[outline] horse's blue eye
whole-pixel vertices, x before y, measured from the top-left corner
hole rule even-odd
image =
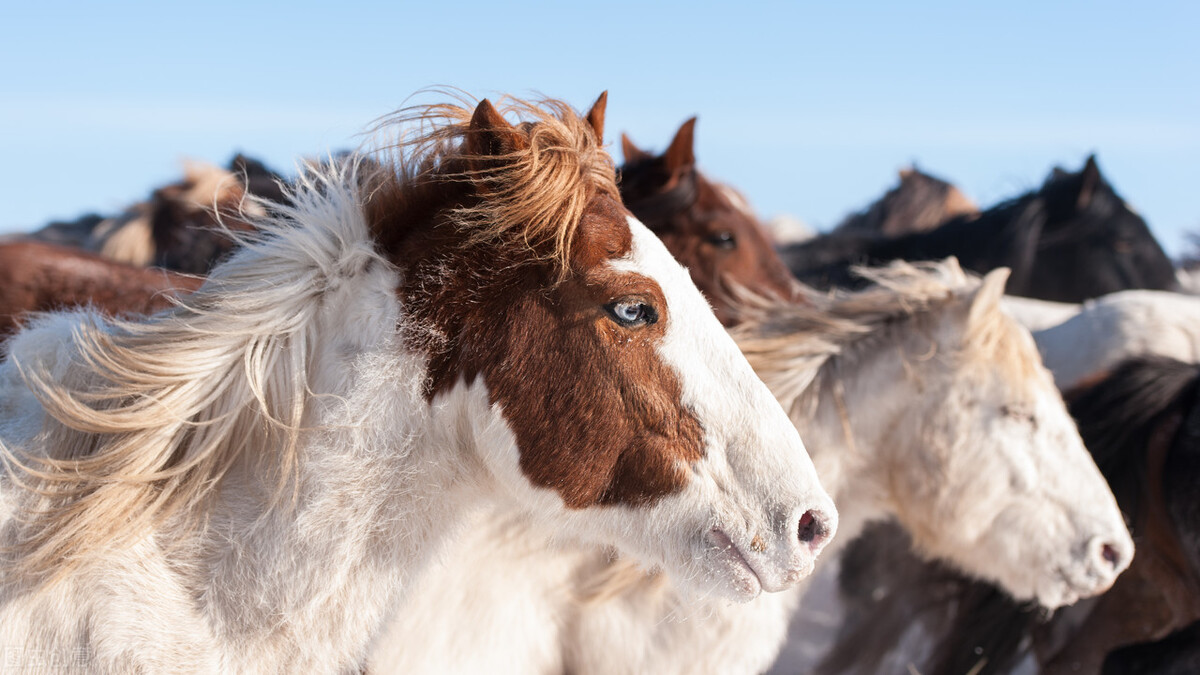
[[[736,237],[730,232],[721,232],[716,234],[710,235],[707,239],[709,243],[721,249],[730,250],[736,248],[737,244]]]
[[[607,305],[605,308],[612,318],[624,327],[633,327],[656,322],[658,317],[653,307],[641,301],[619,301]]]

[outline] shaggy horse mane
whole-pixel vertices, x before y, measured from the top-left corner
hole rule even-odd
[[[794,414],[805,393],[817,388],[809,388],[830,359],[859,351],[875,338],[904,321],[920,319],[969,297],[980,285],[979,277],[965,273],[953,257],[943,261],[914,263],[900,261],[878,268],[856,267],[854,272],[872,284],[859,291],[836,290],[823,292],[799,285],[796,299],[789,300],[755,295],[735,288],[742,323],[731,332],[748,361],[790,414]],[[969,323],[963,345],[972,361],[994,367],[996,363],[1024,372],[1030,363],[1018,340],[1010,339],[1018,325],[998,307]]]
[[[525,140],[501,154],[478,155],[468,152],[474,106],[460,94],[460,102],[408,107],[376,124],[374,157],[380,166],[373,179],[367,219],[374,228],[388,213],[405,212],[406,206],[426,198],[429,190],[443,190],[450,184],[475,183],[483,198],[458,205],[449,212],[450,221],[462,232],[464,246],[480,244],[517,245],[532,253],[531,260],[547,259],[555,263],[560,273],[565,273],[574,237],[589,199],[600,192],[619,200],[613,161],[590,124],[566,103],[551,99],[526,101],[507,96],[499,98],[496,108],[502,115],[522,119],[511,131]]]
[[[256,222],[257,232],[238,234],[241,246],[194,294],[178,299],[176,307],[136,323],[105,317],[91,309],[43,316],[9,342],[8,388],[27,387],[45,412],[37,434],[8,433],[0,458],[11,484],[21,488],[27,514],[12,522],[4,540],[10,583],[25,575],[37,580],[57,579],[108,551],[132,546],[169,520],[184,531],[202,525],[201,508],[233,464],[246,460],[264,483],[274,482],[273,504],[283,500],[289,484],[295,486],[302,418],[312,395],[308,385],[317,316],[323,292],[378,260],[362,218],[352,164],[307,170],[292,189],[290,205],[271,204],[271,214]],[[12,433],[22,422],[7,423]]]

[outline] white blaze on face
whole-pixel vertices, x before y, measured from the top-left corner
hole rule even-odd
[[[657,352],[680,380],[683,404],[694,414],[704,430],[704,457],[691,468],[693,478],[681,494],[669,497],[654,507],[670,511],[672,520],[695,519],[701,556],[710,561],[701,572],[712,582],[732,583],[735,598],[757,595],[757,586],[769,591],[780,590],[812,571],[812,561],[836,528],[836,512],[793,425],[729,337],[683,267],[677,263],[657,237],[631,216],[632,246],[628,255],[611,263],[615,269],[644,275],[658,282],[667,304],[665,314],[668,324]],[[814,516],[819,533],[813,540],[809,538]],[[695,556],[697,543],[692,541],[690,553]]]

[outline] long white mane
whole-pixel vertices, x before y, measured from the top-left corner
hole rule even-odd
[[[10,343],[10,388],[18,376],[45,409],[41,427],[27,444],[0,448],[0,458],[11,480],[40,496],[18,535],[9,539],[9,555],[16,553],[20,571],[40,577],[52,572],[62,575],[103,549],[130,544],[175,513],[188,514],[211,495],[233,463],[247,459],[283,492],[295,471],[298,436],[309,399],[314,316],[330,286],[377,261],[358,207],[353,164],[308,170],[292,193],[293,206],[271,205],[275,215],[257,221],[258,233],[240,235],[242,246],[194,295],[180,299],[177,307],[138,324],[112,319],[90,310],[43,317]],[[8,422],[7,439],[21,438]]]

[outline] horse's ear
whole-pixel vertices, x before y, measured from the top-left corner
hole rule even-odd
[[[472,115],[464,142],[464,152],[473,170],[485,170],[491,166],[494,161],[528,148],[528,138],[507,121],[488,99],[482,99]]]
[[[697,117],[692,117],[682,124],[664,155],[665,167],[669,175],[687,167],[694,166],[695,162],[694,151],[694,129]]]
[[[1087,207],[1099,189],[1102,180],[1103,180],[1094,155],[1090,155],[1087,160],[1081,174],[1081,179],[1080,188],[1076,202],[1076,208],[1081,210]]]
[[[626,134],[622,132],[621,140],[624,163],[628,164],[637,161],[643,161],[651,158],[650,153],[638,148]]]
[[[967,323],[973,323],[992,311],[998,311],[1011,271],[1008,267],[999,267],[986,274],[971,300]]]
[[[599,143],[603,145],[604,135],[604,128],[607,99],[607,91],[603,91],[600,95],[586,115],[586,120],[593,130]]]

